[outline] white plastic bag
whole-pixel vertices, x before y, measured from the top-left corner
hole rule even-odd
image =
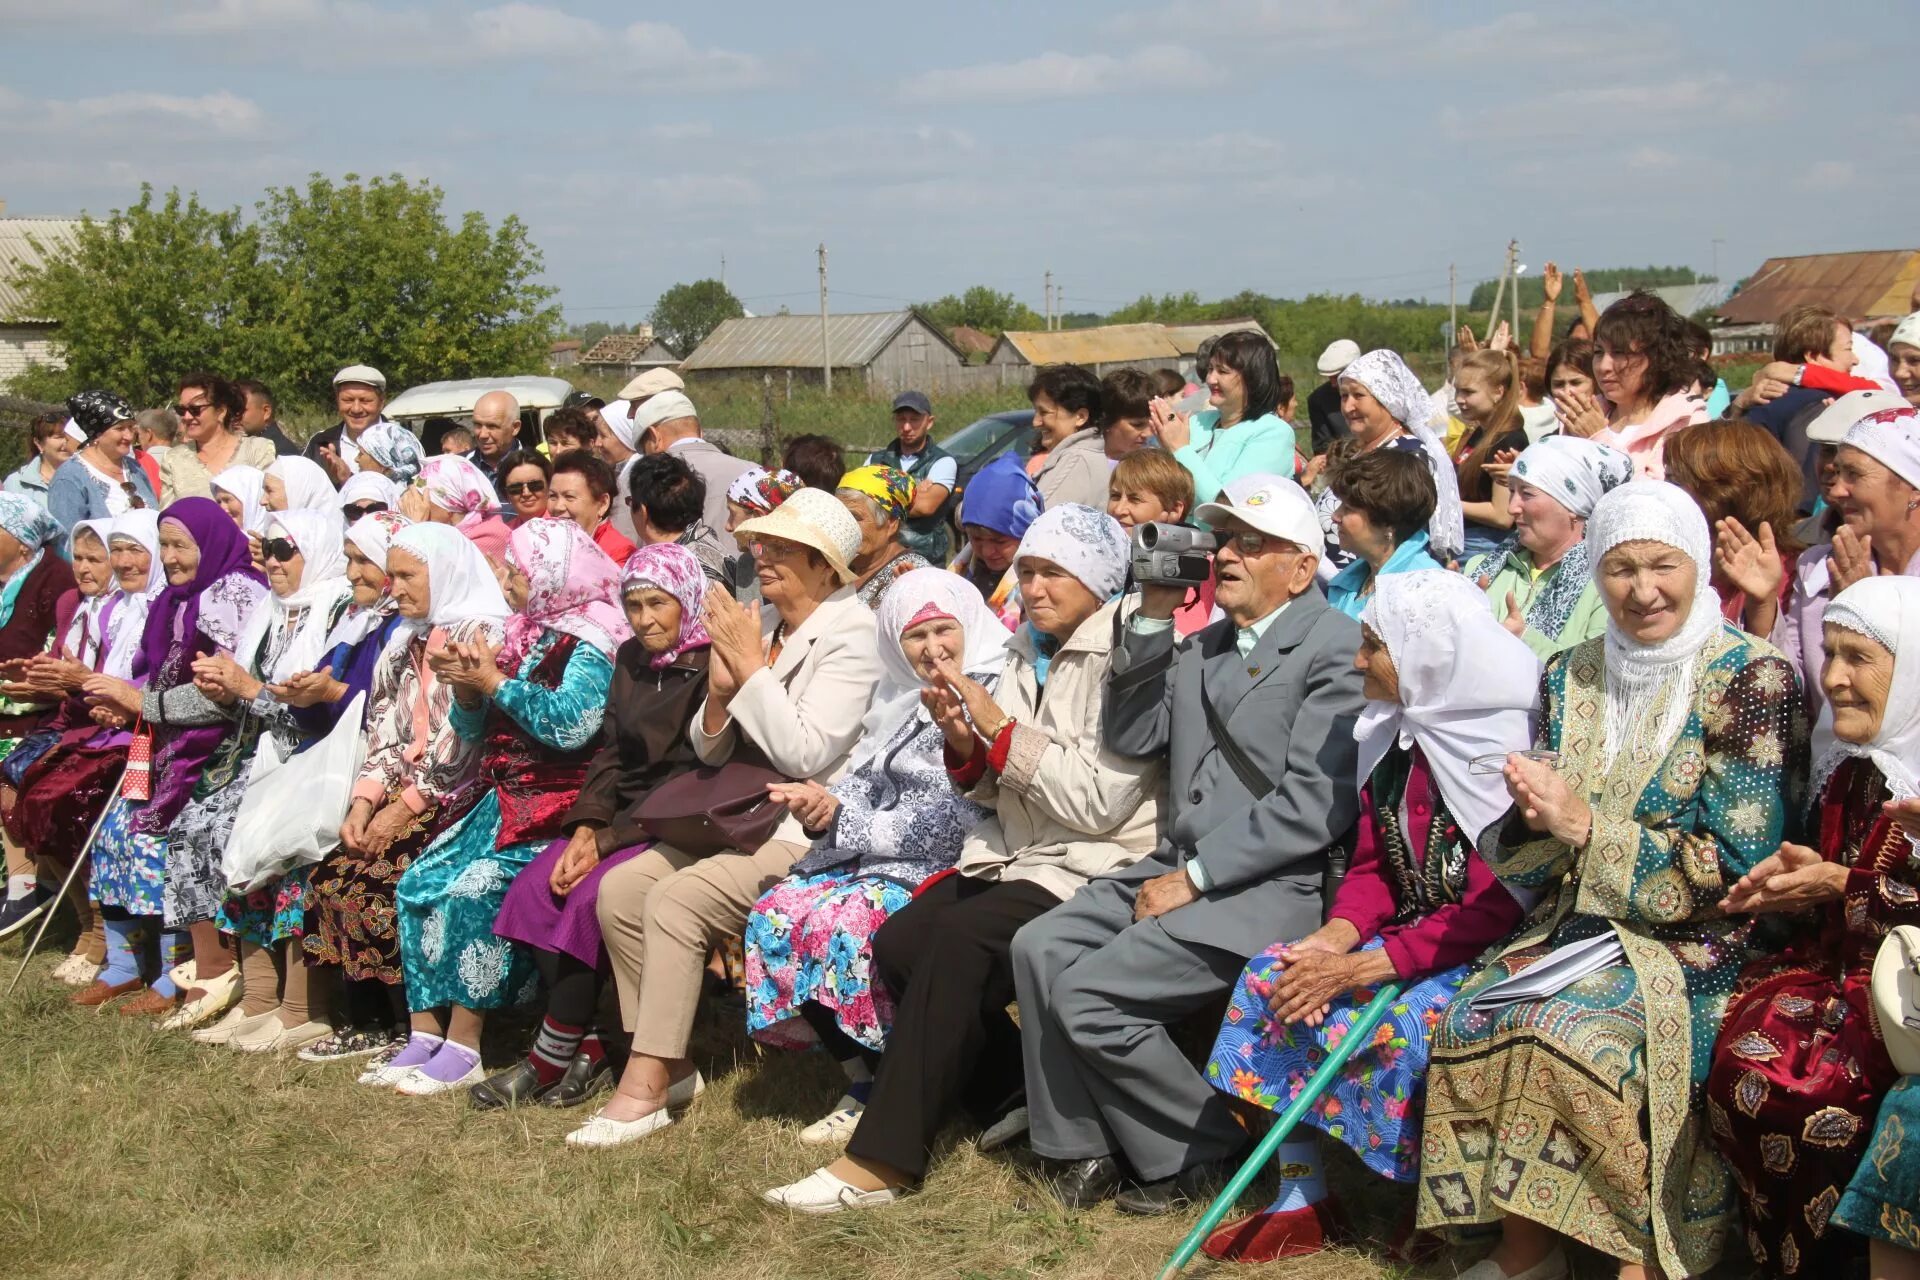
[[[228,885],[237,893],[270,881],[299,866],[316,863],[338,848],[340,827],[349,808],[351,791],[364,763],[365,739],[362,721],[364,694],[355,697],[327,737],[280,764],[268,763],[268,743],[262,741],[221,862]]]

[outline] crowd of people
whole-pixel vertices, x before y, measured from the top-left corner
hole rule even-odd
[[[1562,1280],[1576,1241],[1635,1277],[1704,1275],[1736,1236],[1760,1273],[1920,1277],[1920,806],[1920,313],[1874,339],[1817,307],[1782,316],[1773,358],[1736,397],[1718,379],[1706,336],[1651,295],[1633,293],[1556,340],[1549,297],[1525,354],[1509,331],[1464,341],[1435,392],[1393,351],[1330,345],[1297,429],[1295,389],[1258,333],[1229,333],[1179,374],[1043,367],[1031,383],[1033,437],[968,474],[932,440],[933,402],[913,391],[893,402],[894,442],[851,466],[830,438],[793,439],[776,469],[748,464],[705,439],[688,389],[666,370],[548,415],[530,449],[519,404],[495,391],[429,445],[384,415],[385,378],[361,364],[335,377],[339,423],[299,448],[277,430],[267,389],[198,371],[163,411],[90,389],[32,429],[33,454],[0,492],[0,791],[9,874],[0,937],[70,908],[79,942],[55,970],[79,1007],[153,1019],[206,1045],[347,1065],[365,1085],[408,1099],[462,1091],[477,1110],[598,1105],[564,1140],[582,1150],[639,1143],[699,1104],[706,1083],[688,1045],[703,998],[735,982],[754,1041],[833,1057],[845,1089],[798,1137],[837,1155],[765,1200],[805,1214],[873,1209],[914,1191],[955,1119],[988,1151],[1029,1147],[1063,1206],[1159,1215],[1210,1196],[1378,997],[1386,1014],[1279,1150],[1274,1201],[1207,1241],[1217,1258],[1269,1259],[1317,1252],[1350,1228],[1326,1178],[1325,1143],[1413,1194],[1390,1250],[1411,1259],[1446,1236],[1497,1240],[1470,1280]],[[1205,582],[1136,575],[1134,530],[1181,522],[1208,536]],[[523,1059],[483,1063],[483,1025],[511,1008],[539,1017]]]

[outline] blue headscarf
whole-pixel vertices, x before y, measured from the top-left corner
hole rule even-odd
[[[1022,538],[1043,509],[1044,502],[1032,480],[1026,474],[1020,458],[1010,451],[998,455],[978,471],[965,488],[961,509],[961,525],[975,524],[1014,539]]]

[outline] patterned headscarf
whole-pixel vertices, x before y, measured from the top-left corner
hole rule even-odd
[[[773,471],[756,465],[750,467],[734,479],[727,490],[726,499],[757,515],[772,511],[794,493],[804,486],[804,482],[790,471],[780,469]]]
[[[704,626],[702,611],[709,582],[699,561],[687,548],[676,543],[655,543],[637,549],[627,561],[622,572],[620,587],[622,596],[637,589],[649,587],[661,590],[672,596],[682,606],[679,633],[672,648],[666,652],[648,655],[649,666],[656,670],[664,669],[689,649],[709,646],[710,638]]]
[[[427,459],[420,471],[420,478],[429,499],[433,504],[463,517],[456,526],[463,533],[482,522],[500,505],[497,493],[489,480],[468,458],[454,454],[443,454]]]
[[[63,528],[42,503],[23,495],[10,493],[0,493],[0,527],[20,541],[30,555],[37,553],[64,535]]]
[[[1124,583],[1130,560],[1130,545],[1125,531],[1111,516],[1081,504],[1065,504],[1042,512],[1027,530],[1016,551],[1014,564],[1029,556],[1045,559],[1061,566],[1103,602],[1117,594]]]
[[[631,631],[617,597],[621,570],[572,519],[543,517],[525,521],[513,531],[506,550],[507,561],[527,578],[530,593],[522,609],[506,621],[506,640],[499,663],[502,670],[514,675],[544,629],[574,636],[611,657]]]
[[[134,411],[125,399],[109,391],[93,389],[82,391],[69,398],[66,403],[72,422],[79,427],[88,444],[120,423],[134,419]]]
[[[1633,461],[1626,453],[1588,439],[1554,434],[1531,445],[1514,461],[1510,475],[1538,489],[1578,518],[1587,519],[1603,495],[1633,478]]]
[[[1431,397],[1397,352],[1378,348],[1361,355],[1340,372],[1339,381],[1353,381],[1366,389],[1399,424],[1419,440],[1435,482],[1437,498],[1435,511],[1428,525],[1435,558],[1444,562],[1464,549],[1464,522],[1460,504],[1457,474],[1434,421],[1436,411]]]
[[[839,481],[838,488],[858,492],[880,502],[892,519],[902,519],[912,507],[917,485],[911,476],[891,466],[879,465],[867,465],[848,472]]]
[[[379,464],[388,479],[404,486],[422,471],[426,458],[419,440],[405,426],[382,419],[370,425],[356,442],[359,449],[368,454]]]

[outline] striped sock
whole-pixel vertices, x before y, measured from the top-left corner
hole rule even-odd
[[[565,1073],[586,1034],[586,1027],[557,1022],[550,1015],[543,1019],[529,1057],[529,1062],[535,1072],[541,1086],[549,1085],[559,1080]]]

